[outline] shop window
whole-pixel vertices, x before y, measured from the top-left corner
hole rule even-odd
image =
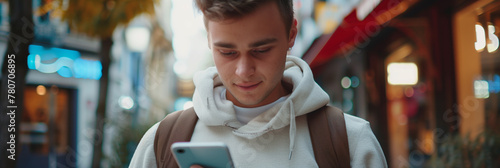
[[[479,50],[481,62],[481,76],[474,82],[479,81],[483,83],[484,97],[477,97],[484,99],[484,107],[486,127],[488,129],[500,127],[499,121],[500,111],[499,107],[500,101],[499,97],[500,93],[500,53],[498,50],[499,46],[500,24],[500,2],[494,2],[482,8],[483,12],[478,17],[478,22],[477,24],[484,28],[484,39],[486,39],[486,46],[484,50]],[[476,93],[479,92],[475,90]]]
[[[47,87],[42,85],[34,86],[29,84],[25,89],[25,93],[24,110],[22,116],[20,128],[21,153],[19,160],[31,160],[34,162],[18,162],[18,167],[48,167],[52,164],[69,166],[73,166],[76,161],[74,157],[74,134],[76,130],[74,128],[75,122],[73,119],[74,113],[74,98],[73,100],[74,91],[70,89],[65,89],[54,86]],[[55,158],[54,163],[50,163],[51,158]]]

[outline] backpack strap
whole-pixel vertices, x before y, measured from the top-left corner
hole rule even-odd
[[[185,110],[174,112],[166,116],[160,123],[156,132],[154,143],[154,150],[156,158],[157,167],[165,167],[174,168],[178,166],[170,150],[171,145],[175,142],[190,141],[196,124],[198,120],[198,118],[192,107]]]
[[[350,167],[350,158],[349,149],[344,116],[343,112],[339,109],[335,107],[327,105],[313,112],[308,114],[307,117],[310,135],[314,153],[316,161],[319,167],[339,168],[343,168]]]

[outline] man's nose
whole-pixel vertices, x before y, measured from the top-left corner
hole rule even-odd
[[[245,56],[241,56],[237,63],[236,71],[235,73],[242,78],[247,78],[251,76],[255,73],[255,64],[254,60],[252,60],[251,56],[247,55],[243,55]]]

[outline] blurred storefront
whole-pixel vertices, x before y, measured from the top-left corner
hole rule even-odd
[[[60,11],[53,10],[53,1],[33,0],[33,23],[28,23],[35,31],[33,44],[29,50],[28,61],[21,64],[27,64],[30,69],[26,77],[26,86],[24,90],[24,109],[19,121],[19,145],[17,159],[17,167],[88,167],[92,153],[92,136],[94,115],[97,102],[98,79],[102,76],[97,54],[99,46],[95,39],[73,33],[68,28],[67,24],[60,20]],[[0,2],[0,54],[5,53],[8,42],[9,28],[8,2]]]
[[[499,44],[500,12],[500,2],[491,0],[478,0],[466,4],[455,13],[453,17],[454,25],[454,47],[456,55],[455,65],[456,65],[457,90],[458,112],[461,117],[457,125],[460,127],[459,132],[463,137],[470,137],[471,140],[480,139],[480,150],[474,150],[470,152],[472,156],[476,156],[475,160],[468,159],[471,163],[484,162],[487,166],[496,167],[500,166],[500,142],[500,132],[498,129],[500,126],[499,94],[500,90],[500,54],[498,51]],[[478,156],[487,156],[486,160]]]
[[[76,32],[69,28],[68,23],[61,17],[63,12],[58,3],[68,1],[33,0],[33,23],[28,23],[34,30],[34,40],[29,49],[28,64],[29,70],[26,77],[26,86],[24,100],[24,110],[19,120],[20,130],[17,167],[90,167],[93,160],[94,143],[102,142],[101,166],[106,167],[123,167],[128,164],[139,140],[148,128],[174,109],[175,76],[173,70],[172,43],[167,38],[172,36],[169,29],[165,30],[170,24],[171,0],[158,1],[156,14],[159,18],[141,15],[137,16],[125,25],[120,25],[114,29],[112,36],[113,43],[111,47],[108,89],[105,107],[106,119],[102,121],[104,128],[101,133],[97,128],[96,111],[99,102],[100,80],[103,74],[103,69],[100,59],[100,40]],[[5,53],[9,34],[9,21],[8,2],[0,2],[0,53]]]
[[[383,0],[375,3],[375,8],[364,18],[359,18],[359,10],[366,9],[361,7],[365,1],[361,1],[342,21],[336,29],[317,38],[303,57],[311,66],[319,83],[331,96],[332,104],[341,108],[347,113],[365,118],[371,122],[372,129],[381,143],[390,167],[427,167],[431,166],[444,167],[462,164],[497,165],[490,160],[479,157],[483,155],[493,158],[498,158],[498,145],[487,145],[478,139],[477,144],[484,148],[497,147],[474,153],[475,149],[468,149],[474,139],[490,129],[498,127],[498,92],[499,76],[497,52],[498,44],[497,19],[496,14],[500,3],[491,1],[469,1],[457,0],[448,2],[424,0]],[[472,152],[468,156],[453,153]],[[451,141],[452,137],[458,137],[458,141]],[[449,157],[461,159],[450,161]],[[484,140],[491,137],[480,137]]]
[[[457,73],[457,81],[458,101],[464,103],[460,110],[463,120],[460,124],[460,134],[470,134],[473,138],[485,130],[498,131],[492,128],[499,128],[499,103],[500,81],[500,55],[498,51],[499,43],[500,9],[500,1],[480,0],[466,6],[455,14],[454,19],[456,28],[454,34],[456,38],[455,45]]]
[[[26,160],[30,162],[18,162],[18,167],[51,167],[49,163],[58,163],[57,166],[76,167],[76,139],[77,135],[76,104],[76,89],[64,88],[60,88],[54,85],[47,87],[43,85],[28,85],[25,89],[25,96],[27,99],[22,117],[20,129],[21,131],[20,138],[22,145],[19,159]],[[71,160],[72,162],[65,161],[67,159]]]

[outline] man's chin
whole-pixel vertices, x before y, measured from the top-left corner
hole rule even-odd
[[[248,108],[257,107],[260,102],[261,101],[253,100],[246,100],[238,99],[237,97],[237,106],[242,107]]]

